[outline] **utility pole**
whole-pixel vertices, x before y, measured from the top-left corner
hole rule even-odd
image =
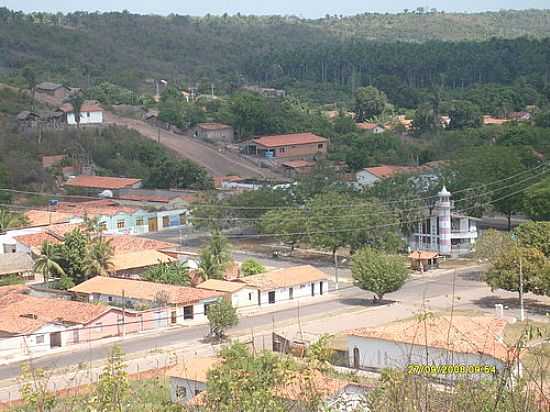
[[[519,287],[520,309],[520,321],[524,321],[525,319],[524,303],[523,284],[523,274],[522,257],[520,253],[519,258],[519,283],[520,283]]]
[[[157,142],[159,144],[160,144],[160,140],[161,130],[159,125],[158,129]]]
[[[123,289],[122,291],[123,306],[122,311],[122,336],[125,336],[125,307],[126,303],[125,296],[125,292]]]
[[[334,255],[335,273],[335,289],[338,290],[339,288],[339,282],[338,263],[338,257],[336,253]]]

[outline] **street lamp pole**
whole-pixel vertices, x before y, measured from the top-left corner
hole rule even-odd
[[[515,242],[516,247],[516,251],[518,255],[519,271],[519,289],[520,311],[520,322],[525,320],[524,297],[523,288],[524,290],[523,267],[522,256],[521,251],[519,245],[519,239],[517,235],[513,233],[512,237]]]
[[[335,289],[338,290],[339,288],[339,283],[338,264],[338,257],[336,253],[334,255],[335,273]]]

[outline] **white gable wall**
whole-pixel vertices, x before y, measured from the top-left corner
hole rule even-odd
[[[175,403],[184,404],[191,400],[195,395],[205,390],[206,388],[206,384],[202,382],[174,377],[170,377],[171,395],[171,400]]]
[[[90,124],[99,124],[103,123],[103,112],[99,111],[95,112],[81,112],[80,123],[81,125]],[[67,113],[67,123],[70,125],[76,125],[76,119],[75,114],[71,112],[72,113]]]

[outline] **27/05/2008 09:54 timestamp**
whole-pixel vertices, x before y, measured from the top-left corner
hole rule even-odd
[[[493,375],[497,373],[495,365],[466,364],[435,364],[431,365],[423,364],[409,364],[407,367],[407,374],[412,375],[440,375],[463,374],[482,374]]]

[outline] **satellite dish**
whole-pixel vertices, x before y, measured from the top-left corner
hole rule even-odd
[[[98,194],[99,197],[108,198],[113,198],[113,192],[110,190],[105,190]]]

